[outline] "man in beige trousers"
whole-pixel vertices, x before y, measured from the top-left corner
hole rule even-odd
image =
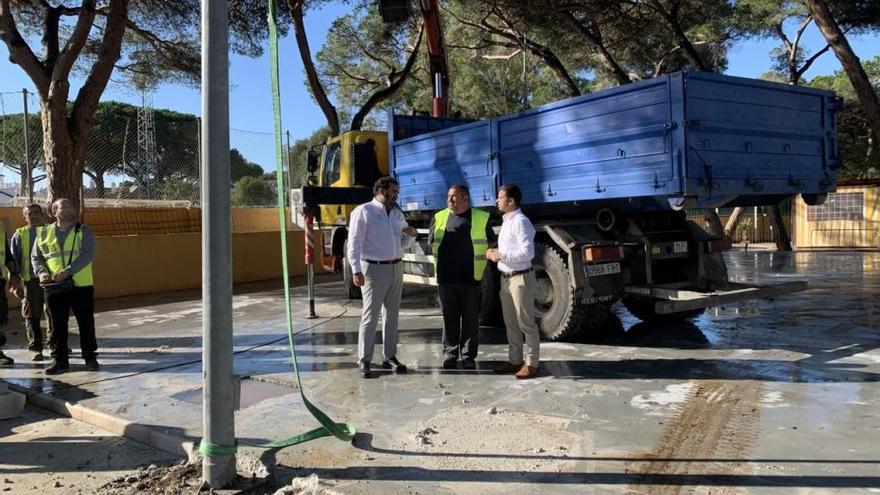
[[[535,304],[536,281],[532,266],[535,251],[534,246],[535,229],[530,221],[522,212],[520,208],[522,193],[518,186],[509,184],[501,187],[497,196],[496,205],[503,215],[503,221],[498,239],[498,248],[487,250],[487,258],[498,263],[498,268],[501,273],[501,285],[500,296],[509,345],[509,361],[494,370],[498,373],[507,374],[514,373],[517,379],[531,378],[537,375],[539,363],[539,331],[535,317]]]

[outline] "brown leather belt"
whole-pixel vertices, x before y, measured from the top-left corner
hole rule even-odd
[[[370,264],[377,264],[381,265],[396,264],[402,261],[401,259],[387,260],[371,260],[365,259],[364,261]]]
[[[501,276],[505,278],[511,278],[515,276],[524,274],[528,273],[532,271],[532,267],[528,269],[510,272],[500,272]]]

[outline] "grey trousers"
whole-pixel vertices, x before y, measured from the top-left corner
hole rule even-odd
[[[535,313],[535,295],[537,282],[533,271],[519,275],[508,278],[502,277],[500,295],[504,321],[506,325],[509,348],[509,363],[520,364],[524,362],[524,344],[525,346],[525,364],[535,367],[539,365],[539,356],[540,336]]]
[[[463,360],[476,360],[479,343],[479,317],[481,297],[481,287],[477,285],[462,285],[444,284],[439,286],[438,291],[443,317],[443,327],[442,338],[444,355],[444,359],[459,358]]]
[[[34,278],[23,283],[24,295],[22,301],[21,310],[22,316],[25,322],[28,341],[28,350],[32,352],[41,352],[45,346],[51,341],[51,319],[48,319],[48,330],[45,339],[41,327],[41,322],[44,312],[44,292],[38,279]]]
[[[398,337],[398,319],[402,288],[403,264],[372,264],[363,262],[365,284],[362,288],[363,308],[359,329],[358,348],[358,357],[360,361],[371,362],[373,357],[376,333],[380,312],[383,318],[383,355],[385,360],[396,357],[396,353]]]

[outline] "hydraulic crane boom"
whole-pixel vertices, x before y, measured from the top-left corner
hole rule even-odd
[[[439,5],[437,0],[414,0],[418,7],[423,19],[427,40],[429,63],[429,68],[432,78],[433,95],[432,100],[432,117],[446,117],[448,113],[448,101],[449,81],[446,48],[441,26],[439,12]],[[410,12],[410,0],[379,0],[378,5],[383,21],[387,23],[399,23],[409,18]]]

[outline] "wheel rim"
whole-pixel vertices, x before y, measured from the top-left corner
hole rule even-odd
[[[552,280],[543,266],[538,265],[534,265],[533,269],[535,273],[536,280],[535,309],[538,318],[542,318],[551,312],[554,302],[554,293]]]

